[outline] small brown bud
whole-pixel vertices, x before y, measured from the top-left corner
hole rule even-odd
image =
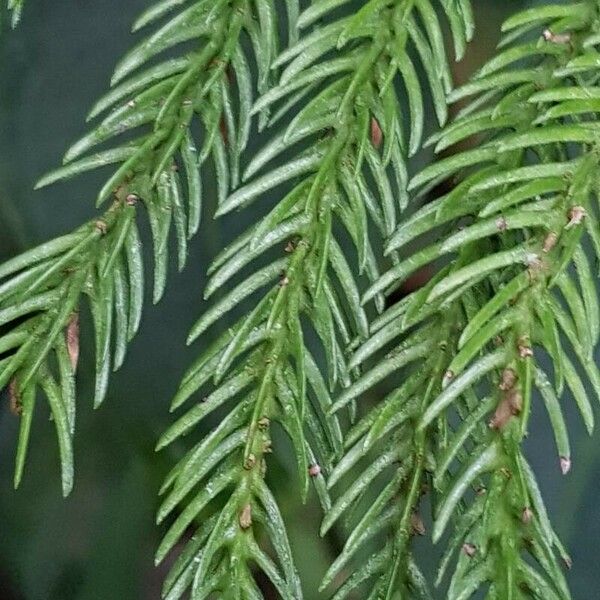
[[[454,378],[455,376],[454,372],[450,370],[446,371],[443,377],[442,384],[443,387],[447,386]]]
[[[503,391],[507,391],[513,388],[517,380],[517,375],[515,371],[511,368],[507,368],[502,372],[500,384],[498,385],[499,389]]]
[[[18,390],[17,382],[14,378],[10,381],[9,388],[9,405],[11,413],[15,416],[21,416],[23,410],[21,401]]]
[[[316,477],[321,474],[321,469],[320,465],[315,463],[315,464],[310,465],[308,472],[311,477]]]
[[[140,199],[138,195],[131,193],[132,194],[128,194],[125,200],[126,204],[129,206],[133,206],[137,204]]]
[[[289,277],[284,273],[283,273],[280,278],[280,279],[279,283],[280,287],[286,287],[288,284],[289,286],[290,281]]]
[[[265,416],[264,416],[259,419],[258,424],[259,429],[263,430],[263,431],[267,429],[270,425],[270,420]]]
[[[493,416],[488,423],[488,427],[493,430],[497,430],[502,429],[509,420],[511,415],[507,408],[505,404],[501,403],[497,408]]]
[[[377,149],[381,146],[383,135],[381,128],[377,120],[373,117],[371,120],[371,141],[374,147]]]
[[[570,472],[572,465],[571,459],[568,457],[562,457],[561,455],[560,460],[560,465],[561,471],[563,475],[567,475]]]
[[[463,544],[462,549],[463,552],[467,557],[472,558],[475,556],[477,549],[475,545],[471,543],[468,542]]]
[[[523,509],[523,510],[521,518],[522,522],[527,525],[532,522],[533,516],[533,511],[528,507],[527,507]]]
[[[517,415],[521,413],[522,407],[522,397],[520,393],[516,390],[512,390],[510,393],[508,398],[512,414]]]
[[[566,555],[562,557],[564,563],[567,569],[570,570],[572,567],[573,562],[572,561],[571,557],[567,555]]]
[[[246,504],[243,508],[239,516],[240,527],[245,530],[251,527],[252,523],[252,509],[251,504]]]
[[[550,42],[557,44],[566,44],[570,43],[571,39],[571,35],[568,33],[558,34],[554,34],[550,29],[546,29],[542,32],[542,36],[545,41]]]
[[[249,470],[253,469],[256,463],[256,459],[255,455],[251,453],[248,456],[244,463],[244,469]]]
[[[522,359],[528,358],[533,356],[533,352],[530,341],[528,336],[525,335],[520,337],[517,341],[517,347],[519,355]]]
[[[137,105],[136,104],[135,100],[131,99],[127,104],[127,107],[129,108],[133,108]]]
[[[558,236],[555,232],[550,232],[546,237],[543,243],[543,252],[548,253],[555,247],[558,240]]]
[[[586,216],[586,211],[584,207],[577,205],[570,208],[568,215],[569,221],[565,228],[570,228],[577,225],[581,224]]]
[[[272,444],[271,440],[266,440],[263,445],[263,453],[264,453],[268,454],[273,452],[272,448]]]
[[[533,351],[531,347],[527,345],[521,344],[519,344],[518,347],[519,356],[524,359],[527,358],[533,357]]]
[[[519,414],[522,408],[522,395],[516,390],[512,389],[507,392],[499,403],[493,416],[489,423],[489,428],[497,430],[503,429],[513,416],[515,416]]]
[[[96,220],[95,225],[96,229],[104,236],[107,232],[107,225],[105,221],[101,220]]]
[[[289,240],[291,241],[288,241],[284,249],[285,252],[288,253],[293,253],[295,249],[295,245],[293,241]]]
[[[503,217],[499,217],[496,221],[496,227],[498,231],[503,232],[507,230],[508,229],[508,225],[506,219]]]
[[[77,369],[79,357],[79,339],[80,335],[79,318],[79,312],[73,312],[69,320],[65,332],[65,339],[69,356],[72,369],[74,373]]]

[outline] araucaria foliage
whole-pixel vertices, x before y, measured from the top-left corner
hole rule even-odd
[[[289,437],[304,497],[313,485],[323,508],[322,535],[344,520],[345,545],[322,582],[323,598],[431,598],[434,584],[443,598],[465,600],[479,592],[496,600],[571,598],[563,569],[571,562],[553,529],[534,473],[522,451],[534,402],[545,407],[556,438],[558,475],[571,469],[570,445],[561,405],[569,391],[590,433],[595,419],[587,387],[600,398],[600,374],[592,356],[600,335],[600,313],[593,261],[600,259],[598,209],[600,116],[600,1],[543,2],[506,20],[497,53],[462,87],[453,88],[449,61],[466,53],[475,28],[470,0],[160,0],[141,16],[133,28],[152,30],[117,66],[111,91],[95,105],[89,118],[101,120],[66,153],[64,166],[41,179],[39,188],[100,167],[115,167],[97,197],[97,206],[109,205],[96,220],[0,265],[0,388],[7,387],[21,422],[14,483],[22,478],[36,398],[40,389],[49,402],[58,436],[64,494],[72,489],[80,307],[86,298],[93,316],[96,347],[96,406],[105,398],[111,367],[120,368],[143,315],[144,272],[137,213],[147,214],[154,243],[154,300],[159,301],[166,286],[169,242],[173,228],[179,267],[185,266],[188,242],[201,226],[203,165],[211,159],[218,181],[217,218],[272,198],[262,217],[213,259],[205,297],[219,296],[192,327],[190,344],[231,317],[235,324],[202,349],[177,391],[171,410],[190,404],[158,441],[159,450],[198,428],[209,415],[219,424],[190,448],[166,477],[157,521],[169,523],[155,559],[160,563],[178,546],[178,556],[164,584],[163,597],[262,599],[256,576],[260,570],[284,599],[302,599],[302,586],[278,504],[266,477],[277,427]],[[432,505],[431,538],[445,548],[436,581],[427,582],[411,551],[411,538],[425,532],[423,511]],[[394,291],[424,267],[431,277],[419,288],[393,303]],[[410,159],[426,145],[445,154],[415,174]],[[267,142],[251,157],[245,147],[258,130]],[[424,141],[428,114],[443,128]],[[16,22],[23,2],[8,0]],[[447,126],[448,106],[462,104]]]

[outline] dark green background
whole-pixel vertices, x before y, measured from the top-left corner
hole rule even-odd
[[[185,349],[186,332],[204,307],[201,295],[208,263],[232,232],[247,224],[235,217],[215,224],[208,217],[194,242],[187,270],[180,276],[171,271],[167,295],[157,308],[148,302],[140,335],[132,342],[125,367],[113,377],[106,403],[97,413],[91,410],[92,347],[84,343],[80,383],[78,426],[75,443],[77,465],[75,491],[69,499],[61,500],[58,463],[53,426],[38,412],[28,466],[22,490],[12,491],[12,471],[17,422],[8,409],[6,399],[0,396],[0,600],[157,600],[163,574],[153,568],[152,557],[161,531],[153,524],[158,486],[181,447],[157,456],[152,449],[158,436],[171,421],[167,407],[183,372],[201,345]],[[3,31],[0,37],[0,258],[11,256],[25,248],[68,230],[94,215],[93,200],[101,177],[94,175],[39,192],[31,191],[37,177],[58,164],[69,143],[84,132],[86,111],[106,89],[115,62],[133,43],[128,26],[148,3],[142,0],[28,0],[22,25],[14,32]],[[538,473],[551,514],[575,558],[570,580],[576,600],[600,598],[600,564],[597,551],[600,534],[600,450],[585,436],[579,420],[571,414],[575,466],[569,477],[561,478],[546,417],[540,411],[528,443],[529,456]],[[296,485],[288,483],[294,472],[291,458],[282,454],[273,470],[309,600],[318,598],[316,587],[336,544],[335,538],[324,542],[317,537],[318,509],[299,505]],[[522,2],[482,2],[474,2],[479,11],[479,35],[466,62],[456,69],[461,80],[493,50],[501,16]],[[214,198],[214,185],[207,179],[207,213]],[[426,563],[432,559],[424,541],[416,544]]]

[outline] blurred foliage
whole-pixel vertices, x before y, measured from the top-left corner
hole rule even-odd
[[[206,266],[224,244],[248,225],[235,218],[218,222],[206,218],[202,231],[191,247],[189,266],[182,275],[172,275],[162,304],[146,312],[140,335],[132,342],[124,368],[113,377],[106,402],[100,412],[92,412],[93,381],[91,347],[82,347],[87,368],[80,373],[79,426],[75,441],[76,475],[74,494],[66,501],[61,499],[54,431],[38,413],[26,477],[19,492],[12,491],[12,474],[17,424],[5,398],[0,398],[0,600],[157,599],[164,573],[153,569],[153,555],[161,535],[154,522],[159,484],[182,447],[170,449],[174,456],[153,453],[156,440],[172,421],[167,408],[181,375],[198,350],[184,346],[188,330],[201,309]],[[1,33],[0,51],[0,259],[70,229],[93,215],[93,199],[101,181],[95,175],[33,194],[33,181],[58,163],[66,147],[84,131],[84,118],[90,106],[105,90],[115,63],[133,43],[128,28],[147,3],[141,0],[123,3],[112,0],[41,0],[26,3],[19,31]],[[600,489],[600,455],[594,440],[587,439],[575,414],[568,414],[572,436],[583,440],[573,454],[580,457],[568,479],[558,480],[554,456],[547,460],[553,437],[544,417],[537,420],[527,451],[544,490],[548,506],[577,566],[570,581],[575,599],[599,597],[600,585],[595,541],[600,534],[600,522],[594,491]],[[308,600],[319,598],[316,589],[326,567],[340,548],[334,532],[324,540],[318,537],[319,510],[313,496],[303,507],[297,487],[289,484],[294,466],[291,450],[268,475],[279,495]],[[478,31],[467,60],[456,67],[456,77],[461,82],[490,54],[497,39],[498,24],[504,15],[524,2],[488,0],[479,12]],[[212,211],[216,193],[214,182],[207,181],[205,217]],[[418,560],[432,571],[436,557],[429,553]],[[417,555],[425,553],[417,542]],[[251,220],[252,210],[244,213]]]

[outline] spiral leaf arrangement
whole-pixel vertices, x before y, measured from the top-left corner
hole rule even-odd
[[[204,297],[219,295],[191,329],[189,344],[226,321],[235,323],[208,345],[188,370],[172,403],[173,412],[190,404],[158,441],[160,450],[212,420],[218,424],[191,447],[166,477],[157,521],[170,523],[155,560],[162,562],[177,545],[181,550],[164,584],[163,598],[263,598],[255,577],[259,570],[285,600],[303,597],[281,510],[267,478],[270,453],[279,451],[282,430],[294,451],[301,494],[306,499],[312,482],[324,511],[322,535],[342,521],[347,525],[344,547],[321,583],[336,598],[430,598],[432,582],[452,600],[464,600],[483,590],[490,599],[570,598],[561,563],[571,563],[552,526],[533,471],[522,452],[534,401],[543,403],[555,435],[559,468],[565,475],[571,467],[570,443],[560,401],[568,388],[590,433],[595,417],[584,380],[600,399],[600,373],[592,358],[600,333],[600,315],[590,250],[600,259],[600,230],[597,216],[600,10],[597,0],[544,4],[509,17],[496,54],[464,86],[453,89],[444,36],[448,32],[459,60],[475,30],[469,0],[314,0],[163,0],[148,8],[133,28],[155,27],[117,66],[111,90],[89,114],[100,121],[66,153],[64,166],[41,179],[39,188],[98,168],[113,169],[95,201],[106,212],[76,230],[0,265],[0,387],[9,387],[14,410],[21,415],[15,483],[21,480],[38,387],[49,401],[58,435],[65,495],[72,486],[80,307],[87,295],[96,335],[96,406],[105,398],[111,368],[119,368],[143,315],[144,273],[137,212],[142,207],[149,218],[154,248],[154,302],[159,301],[166,287],[169,239],[174,228],[179,268],[185,267],[188,240],[199,230],[202,210],[202,167],[210,158],[217,176],[217,218],[256,204],[266,195],[279,199],[213,260]],[[412,553],[411,539],[425,533],[423,509],[432,505],[432,541],[445,543],[437,581],[427,582]],[[393,304],[387,298],[424,267],[434,275],[421,287]],[[445,155],[412,176],[410,160],[424,144]],[[266,142],[251,158],[245,150],[255,122]],[[423,142],[427,114],[431,109],[442,129]],[[385,380],[390,393],[367,406],[364,399],[378,395]],[[446,126],[449,105],[463,103],[452,122]],[[22,3],[8,2],[16,16]]]
[[[206,0],[194,3],[170,18],[126,55],[115,71],[112,90],[95,105],[89,118],[107,115],[66,153],[64,166],[42,178],[38,188],[93,170],[117,165],[98,194],[96,206],[110,205],[102,215],[79,229],[10,260],[0,269],[0,324],[12,326],[3,333],[0,344],[4,357],[0,366],[0,387],[10,382],[12,400],[22,414],[15,482],[20,481],[27,448],[36,389],[41,386],[51,406],[60,444],[64,494],[71,490],[73,469],[72,440],[75,423],[75,376],[79,351],[79,312],[84,296],[88,297],[94,322],[96,349],[95,407],[105,398],[111,367],[121,367],[128,343],[138,331],[144,304],[144,269],[137,220],[138,207],[144,206],[150,223],[154,248],[154,302],[160,301],[166,285],[171,231],[175,232],[179,269],[185,266],[188,240],[199,229],[202,207],[201,167],[211,156],[219,179],[219,194],[223,199],[236,182],[239,156],[248,141],[253,90],[248,60],[239,40],[244,30],[256,44],[256,51],[268,57],[262,61],[261,74],[266,83],[270,74],[269,57],[277,52],[273,13],[261,8],[259,23],[255,21],[254,7],[248,2],[214,2]],[[147,10],[134,25],[134,31],[144,28],[173,11],[179,3],[160,3]],[[181,58],[161,56],[193,39],[197,49]],[[204,137],[202,146],[196,144],[192,130],[198,120]],[[227,147],[223,131],[227,123]]]
[[[364,364],[378,351],[391,346],[391,350],[337,399],[334,409],[340,408],[385,376],[402,368],[404,383],[381,402],[349,433],[347,453],[331,476],[334,481],[379,440],[381,449],[363,473],[370,480],[382,471],[385,452],[389,452],[387,484],[352,533],[331,575],[354,553],[359,541],[392,522],[392,540],[362,569],[365,577],[399,568],[404,572],[415,572],[405,549],[426,490],[434,507],[433,541],[438,542],[453,522],[453,530],[437,577],[440,584],[455,555],[459,556],[447,590],[448,599],[467,598],[483,587],[491,598],[569,598],[560,562],[571,563],[550,523],[535,477],[521,449],[527,435],[534,391],[538,390],[555,434],[559,467],[564,475],[571,467],[569,440],[560,403],[564,388],[569,388],[589,432],[594,427],[593,409],[581,377],[585,375],[599,399],[600,375],[592,355],[598,340],[599,308],[592,267],[585,248],[600,249],[597,213],[597,106],[596,102],[598,6],[584,3],[544,6],[517,14],[505,22],[499,51],[467,84],[448,95],[449,103],[471,98],[452,124],[426,141],[439,152],[476,136],[477,149],[460,151],[425,168],[408,185],[417,198],[452,177],[452,190],[418,209],[399,226],[387,242],[386,253],[399,252],[404,256],[365,293],[365,301],[402,282],[417,269],[434,262],[436,274],[426,285],[376,319],[371,326],[371,338],[357,350],[350,364]],[[402,447],[400,458],[392,454]]]
[[[260,220],[226,249],[212,265],[205,296],[210,296],[237,275],[239,282],[201,317],[190,333],[191,342],[250,296],[262,291],[253,308],[194,364],[185,377],[173,409],[214,379],[202,402],[188,410],[162,438],[159,448],[191,430],[202,418],[235,397],[239,397],[211,435],[190,451],[167,479],[170,492],[159,515],[161,519],[181,501],[186,503],[158,552],[159,561],[215,495],[223,492],[228,498],[213,528],[193,551],[184,556],[194,573],[192,596],[227,590],[252,578],[240,569],[250,543],[256,556],[254,514],[259,526],[281,531],[281,521],[268,510],[273,503],[264,482],[267,454],[271,451],[270,426],[275,422],[288,433],[295,450],[304,496],[307,492],[311,473],[325,509],[330,508],[321,468],[328,471],[342,449],[339,420],[331,415],[330,392],[356,378],[357,369],[347,363],[345,350],[354,338],[363,339],[368,335],[368,318],[360,302],[360,274],[377,281],[377,250],[372,246],[370,228],[386,239],[396,230],[397,215],[407,204],[405,159],[420,147],[425,111],[417,64],[425,69],[427,85],[441,123],[446,119],[445,95],[451,87],[441,28],[430,2],[404,3],[369,2],[359,11],[329,21],[330,13],[340,2],[320,2],[306,9],[299,18],[300,39],[279,55],[273,66],[283,68],[279,82],[260,98],[252,111],[271,110],[271,128],[294,107],[295,115],[250,162],[243,175],[247,182],[218,207],[217,217],[246,206],[288,183],[279,202]],[[259,564],[283,597],[299,597],[286,544],[276,545],[280,571],[260,558]],[[412,123],[406,133],[400,115],[399,86],[407,96]],[[317,336],[326,359],[321,369],[306,338]],[[461,20],[454,33],[460,51],[469,32],[469,23]],[[264,253],[274,258],[259,270],[251,267]],[[304,33],[317,19],[326,20],[322,27]],[[187,497],[194,486],[199,486],[191,505]],[[172,591],[167,584],[165,597],[180,597]],[[345,250],[343,232],[354,248]],[[192,574],[183,569],[181,577],[192,580]],[[376,181],[376,189],[371,192],[368,181]],[[271,166],[280,155],[285,159]],[[457,19],[448,4],[445,9]]]

